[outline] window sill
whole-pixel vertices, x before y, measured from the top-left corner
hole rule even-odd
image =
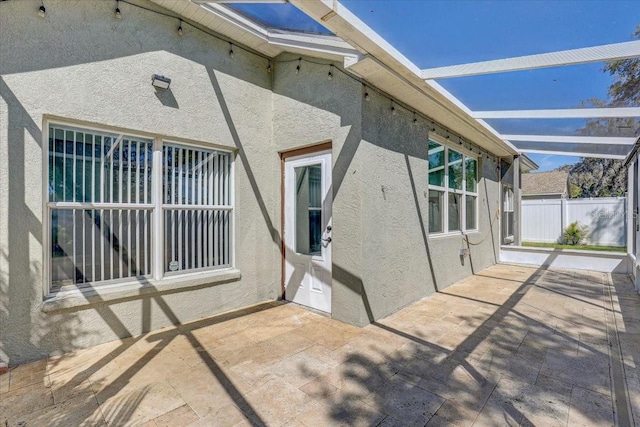
[[[462,237],[466,236],[479,234],[481,232],[478,230],[468,230],[470,231],[461,232],[459,231],[443,233],[437,233],[429,234],[428,237],[429,240],[433,239],[435,240],[445,238],[458,237]]]
[[[200,272],[165,278],[160,281],[151,279],[147,281],[114,285],[112,286],[63,291],[47,296],[44,301],[42,307],[42,312],[53,312],[66,309],[81,307],[103,302],[121,300],[166,293],[172,293],[193,288],[200,288],[238,280],[241,278],[241,272],[233,267],[221,270]]]

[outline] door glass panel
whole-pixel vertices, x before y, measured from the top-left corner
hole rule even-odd
[[[296,252],[300,254],[313,255],[320,255],[322,248],[321,244],[322,232],[322,172],[321,165],[309,165],[311,166],[295,167],[295,173],[296,193],[295,203],[296,245]]]

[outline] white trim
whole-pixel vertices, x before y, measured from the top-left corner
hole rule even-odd
[[[602,137],[580,136],[564,136],[542,135],[501,135],[505,139],[511,141],[541,142],[548,143],[596,144],[617,145],[631,145],[635,143],[636,139],[635,137]]]
[[[500,246],[500,263],[520,265],[528,265],[563,268],[577,269],[615,273],[620,273],[629,274],[632,270],[632,263],[627,253],[623,252],[612,252],[570,249],[562,249],[516,246],[503,246]]]
[[[116,209],[139,210],[154,210],[154,204],[116,203],[96,203],[66,202],[47,202],[45,205],[52,209]]]
[[[268,3],[286,3],[288,0],[192,0],[192,2],[197,4],[206,3],[218,3],[222,4],[229,3],[253,3],[257,4]]]
[[[471,116],[477,119],[540,119],[547,118],[551,119],[572,118],[612,118],[635,117],[640,117],[640,107],[622,107],[618,108],[583,108],[561,109],[520,110],[471,111]]]
[[[230,236],[229,237],[229,249],[230,253],[228,262],[232,268],[236,268],[236,250],[235,243],[236,229],[235,222],[236,218],[235,199],[236,199],[235,194],[236,189],[235,182],[235,168],[236,154],[231,152],[229,156],[230,166],[230,172],[229,183],[230,187],[229,196],[229,203],[232,209],[229,215],[230,222],[229,229]]]
[[[151,278],[132,281],[124,283],[115,283],[98,287],[87,287],[83,289],[76,289],[65,291],[61,291],[53,295],[47,295],[42,306],[42,312],[51,312],[66,309],[85,306],[97,303],[119,299],[140,297],[159,293],[204,286],[214,286],[220,283],[241,280],[241,274],[239,270],[229,267],[219,269],[187,273],[177,276],[165,277],[162,281],[157,281]]]
[[[640,57],[640,40],[626,42],[546,53],[509,58],[455,65],[425,69],[421,71],[422,78],[426,80],[480,75],[563,66]]]
[[[154,230],[151,237],[153,258],[151,264],[151,270],[153,278],[158,281],[162,279],[164,274],[163,262],[164,246],[164,232],[163,228],[164,214],[162,207],[163,200],[162,193],[162,172],[163,166],[162,162],[163,152],[163,140],[155,137],[153,146],[151,184],[152,203],[154,207],[152,215],[152,229]]]
[[[624,155],[607,154],[599,153],[589,153],[575,152],[556,150],[549,150],[527,149],[522,149],[522,152],[527,153],[537,154],[558,155],[566,156],[583,157],[592,158],[615,159],[619,159],[621,160],[627,157]]]
[[[332,35],[314,34],[266,27],[246,16],[224,5],[224,2],[197,1],[198,6],[242,30],[247,32],[268,44],[276,47],[301,49],[310,53],[321,53],[338,56],[346,56],[356,58],[360,56],[357,50],[340,38]]]
[[[206,205],[184,204],[162,204],[161,207],[164,210],[210,210],[233,211],[233,205]]]
[[[50,259],[51,243],[50,233],[51,227],[49,201],[49,141],[50,137],[49,132],[49,120],[43,116],[42,135],[42,172],[43,179],[42,192],[42,214],[43,222],[42,251],[43,269],[42,297],[45,298],[50,292],[51,263]],[[55,153],[55,141],[52,147]]]

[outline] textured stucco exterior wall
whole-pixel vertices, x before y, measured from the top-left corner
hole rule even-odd
[[[415,124],[413,113],[396,105],[397,115],[391,114],[391,104],[387,98],[370,93],[370,101],[364,103],[363,139],[362,149],[366,160],[366,174],[363,180],[363,256],[366,274],[364,284],[374,320],[389,315],[402,307],[495,263],[497,258],[499,193],[497,163],[485,158],[479,158],[478,204],[479,208],[479,232],[468,234],[468,243],[463,235],[428,237],[428,138],[430,123],[420,118]],[[470,255],[462,260],[459,255],[459,249],[468,247]]]
[[[275,62],[273,91],[274,144],[278,151],[286,151],[328,141],[332,141],[332,159],[333,165],[332,184],[333,190],[332,221],[332,275],[333,279],[332,298],[332,317],[352,324],[361,325],[369,323],[362,296],[363,266],[361,213],[363,200],[362,185],[364,170],[364,153],[360,150],[362,134],[362,85],[334,69],[332,80],[328,80],[329,65],[324,65],[302,62],[300,73],[295,74],[298,56],[286,54],[277,58]]]
[[[121,3],[122,20],[113,19],[113,3],[47,0],[47,17],[41,20],[35,12],[41,3],[27,0],[0,2],[0,246],[0,359],[15,364],[39,358],[51,352],[68,351],[280,297],[281,276],[280,231],[280,152],[331,141],[333,168],[333,318],[362,326],[496,262],[499,228],[495,218],[499,197],[498,172],[491,160],[480,160],[482,174],[479,184],[479,232],[470,235],[470,257],[460,260],[459,249],[467,245],[462,235],[428,238],[427,123],[412,124],[412,113],[400,109],[397,116],[390,115],[389,101],[370,90],[371,102],[364,102],[362,84],[335,69],[333,80],[327,80],[328,65],[303,62],[300,74],[295,73],[298,55],[282,55],[274,60],[272,74],[266,71],[267,60],[235,48],[234,59],[228,56],[228,44],[186,26],[183,38],[176,34],[177,21]],[[43,263],[42,136],[44,116],[194,141],[230,149],[235,152],[235,257],[242,279],[148,296],[137,296],[43,313]],[[149,81],[154,72],[173,78],[170,92],[155,92]]]
[[[236,49],[233,60],[227,53],[229,45],[185,25],[185,36],[176,35],[177,21],[121,3],[122,20],[113,19],[114,2],[47,0],[47,17],[37,17],[38,1],[0,2],[0,192],[0,358],[13,364],[39,358],[53,351],[67,351],[205,316],[279,297],[278,225],[273,216],[279,209],[279,185],[274,168],[263,160],[275,156],[271,138],[271,76],[266,70],[267,60]],[[174,138],[188,139],[234,150],[237,155],[235,165],[236,267],[242,272],[242,280],[149,297],[125,299],[50,313],[43,313],[43,259],[42,154],[41,139],[44,114]],[[149,82],[153,72],[172,77],[171,92],[156,92]]]
[[[274,86],[274,143],[281,152],[332,140],[334,197],[333,212],[333,317],[357,325],[363,325],[386,316],[415,301],[495,263],[498,255],[499,223],[499,191],[497,162],[480,158],[480,176],[478,194],[480,231],[469,235],[470,246],[462,234],[428,238],[428,141],[429,123],[421,119],[414,125],[412,113],[397,106],[398,115],[391,115],[389,100],[369,89],[370,102],[363,101],[363,85],[336,71],[331,82],[327,78],[328,66],[302,62],[300,73],[296,75],[297,56],[283,55],[275,61]],[[458,249],[469,246],[471,255],[462,261]]]

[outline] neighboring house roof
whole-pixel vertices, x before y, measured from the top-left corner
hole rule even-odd
[[[524,174],[522,176],[522,196],[535,195],[555,195],[568,196],[568,172],[560,171],[551,171],[549,172],[543,172]]]

